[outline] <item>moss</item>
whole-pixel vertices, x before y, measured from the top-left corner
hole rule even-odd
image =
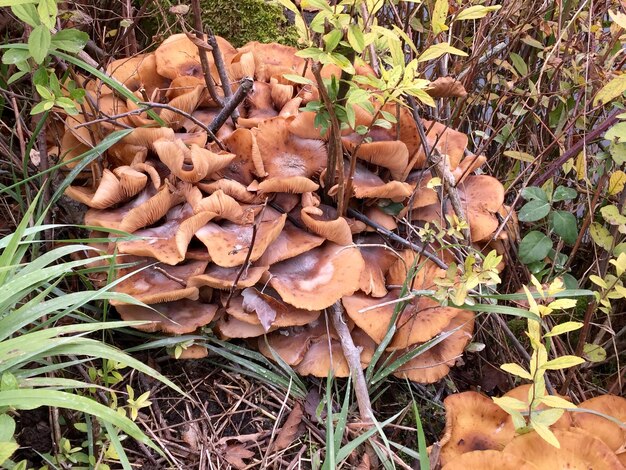
[[[275,2],[262,0],[201,0],[204,24],[209,26],[215,34],[222,36],[227,39],[236,47],[240,47],[249,41],[272,42],[277,42],[290,45],[295,45],[297,40],[297,33],[295,28],[286,18],[282,7]]]

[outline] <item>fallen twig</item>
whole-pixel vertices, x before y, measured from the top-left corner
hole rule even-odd
[[[337,302],[332,306],[331,313],[331,317],[334,327],[338,334],[343,353],[349,366],[352,378],[354,382],[354,388],[361,419],[364,423],[374,424],[375,420],[371,405],[367,383],[364,376],[360,357],[361,350],[355,346],[348,328],[344,320],[343,309],[341,302]]]
[[[241,81],[238,89],[232,97],[224,106],[209,126],[210,131],[215,134],[232,114],[253,88],[253,79],[249,77],[244,77]]]
[[[207,28],[207,42],[211,47],[215,65],[217,69],[224,95],[224,101],[227,102],[231,101],[233,95],[222,54],[220,50],[215,36],[211,30]],[[240,116],[236,107],[231,114],[232,118],[236,120]]]
[[[220,107],[224,107],[224,103],[218,94],[212,77],[210,71],[210,67],[207,55],[207,50],[203,47],[198,46],[198,50],[204,77],[207,88],[211,97]],[[194,20],[194,28],[197,39],[204,42],[203,28],[202,23],[202,12],[200,4],[200,0],[192,0],[192,4]]]

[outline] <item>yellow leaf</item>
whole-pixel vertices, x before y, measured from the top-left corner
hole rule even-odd
[[[609,10],[609,15],[612,20],[618,25],[622,28],[626,29],[626,16],[624,13],[618,12],[616,13],[611,10]]]
[[[614,195],[619,194],[624,188],[626,184],[626,173],[620,170],[617,170],[612,173],[610,177],[608,188],[608,195]]]
[[[561,324],[555,325],[550,332],[543,336],[545,337],[550,337],[555,336],[580,329],[583,325],[583,323],[570,321],[571,322],[566,322]]]
[[[448,14],[449,6],[448,0],[436,0],[433,10],[431,23],[431,27],[434,34],[438,34],[443,31],[449,30],[445,23]]]
[[[517,411],[522,411],[528,409],[528,405],[524,402],[516,398],[503,396],[498,398],[494,397],[493,400],[496,404],[504,409],[509,409]]]
[[[614,242],[614,238],[606,228],[602,225],[594,222],[590,227],[590,233],[593,240],[597,245],[606,250],[610,251]]]
[[[535,161],[535,157],[527,153],[518,151],[506,151],[505,150],[504,155],[508,157],[526,162],[532,163]]]
[[[583,180],[587,178],[587,172],[586,161],[585,157],[584,152],[580,152],[577,157],[574,168],[575,172],[576,170],[577,177],[579,181]]]
[[[532,375],[527,371],[519,365],[514,363],[507,363],[500,366],[501,369],[511,374],[524,379],[532,380]]]
[[[576,405],[560,397],[553,395],[546,395],[538,400],[549,407],[554,408],[576,408]]]
[[[626,74],[616,77],[607,83],[596,95],[593,101],[593,105],[595,106],[599,104],[605,104],[620,96],[626,89]]]
[[[533,423],[531,418],[531,425],[536,432],[547,442],[556,448],[560,448],[560,443],[556,437],[548,427],[540,423]]]
[[[476,5],[470,7],[463,10],[455,17],[455,21],[465,20],[478,19],[482,18],[492,11],[498,11],[501,7],[500,5],[492,6],[488,7],[480,5]]]
[[[438,58],[447,53],[455,55],[463,56],[467,56],[468,54],[446,43],[439,43],[429,47],[418,57],[418,62],[422,62]]]
[[[569,355],[565,355],[549,361],[543,364],[542,369],[549,370],[559,370],[569,368],[583,363],[586,361],[582,358],[577,356]]]

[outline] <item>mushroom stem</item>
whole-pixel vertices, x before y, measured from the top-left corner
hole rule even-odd
[[[333,325],[338,334],[343,353],[349,366],[352,377],[354,381],[354,388],[360,415],[363,422],[371,424],[375,424],[375,418],[372,409],[366,380],[362,369],[360,351],[354,344],[350,331],[345,323],[343,307],[340,301],[332,305],[331,314]]]
[[[232,114],[236,109],[238,105],[242,102],[253,87],[253,79],[249,77],[244,77],[241,81],[238,89],[232,97],[224,106],[209,126],[210,131],[215,134]]]
[[[351,208],[348,208],[348,215],[360,221],[373,228],[382,235],[389,238],[405,247],[413,250],[424,256],[435,263],[439,267],[446,270],[448,269],[448,265],[442,261],[434,254],[426,250],[424,246],[410,242],[407,240],[390,231],[361,213]]]
[[[212,53],[215,65],[217,69],[224,94],[224,102],[230,102],[233,96],[223,57],[216,39],[212,31],[207,26],[207,42],[212,48]],[[236,107],[232,112],[232,118],[236,120],[240,116]],[[193,0],[198,1],[200,0]]]
[[[198,52],[207,88],[212,99],[221,106],[225,105],[218,94],[212,77],[210,71],[210,67],[207,55],[207,51],[198,45]],[[192,6],[194,15],[194,30],[196,36],[200,41],[204,41],[202,21],[202,12],[200,4],[200,0],[192,0]]]

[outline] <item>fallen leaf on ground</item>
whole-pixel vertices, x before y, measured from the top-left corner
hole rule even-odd
[[[242,469],[249,465],[245,463],[242,459],[248,459],[254,456],[254,452],[251,451],[245,448],[245,446],[241,444],[234,444],[236,445],[227,446],[223,453],[225,460],[237,469]]]
[[[302,432],[301,425],[303,414],[303,409],[300,403],[296,403],[278,434],[273,448],[278,451],[282,450],[290,446],[299,436]]]

